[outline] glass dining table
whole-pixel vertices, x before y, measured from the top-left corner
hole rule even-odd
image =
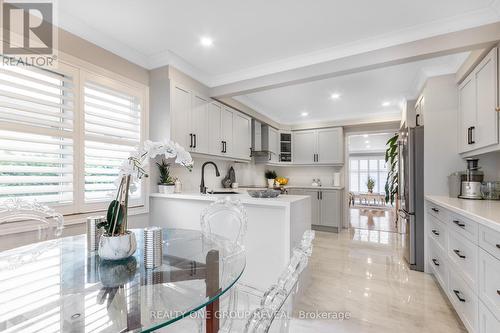
[[[162,265],[154,269],[145,269],[143,261],[143,230],[134,229],[138,245],[135,255],[123,261],[102,261],[96,252],[87,252],[86,234],[56,239],[8,250],[0,253],[0,332],[36,331],[45,332],[152,332],[187,317],[204,314],[196,319],[197,323],[205,322],[207,333],[217,332],[219,327],[219,297],[229,291],[241,276],[245,268],[246,260],[244,250],[228,250],[228,240],[220,238],[205,239],[199,231],[178,229],[163,229],[163,256]]]

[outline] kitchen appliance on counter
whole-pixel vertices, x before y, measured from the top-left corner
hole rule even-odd
[[[398,180],[399,226],[399,231],[402,235],[404,252],[404,258],[409,265],[410,269],[420,271],[424,271],[424,185],[423,181],[424,177],[423,173],[424,167],[424,126],[420,126],[413,128],[404,124],[399,132],[398,153],[398,160],[399,176]]]
[[[460,196],[461,192],[461,177],[463,172],[461,171],[456,171],[458,172],[454,172],[448,176],[448,181],[449,197],[453,198],[457,198]]]
[[[483,199],[488,200],[500,200],[500,181],[486,181],[481,184],[481,194]]]
[[[481,193],[481,185],[484,179],[484,173],[478,169],[480,169],[478,163],[479,159],[475,158],[466,158],[467,166],[467,170],[461,176],[461,190],[459,198],[466,199],[480,200],[483,199]]]

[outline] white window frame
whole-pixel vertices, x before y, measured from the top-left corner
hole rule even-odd
[[[73,139],[73,152],[74,156],[73,171],[73,204],[49,204],[64,215],[74,215],[69,219],[75,219],[78,215],[84,216],[90,213],[105,212],[108,202],[85,204],[84,197],[85,183],[84,146],[85,142],[84,129],[84,85],[87,80],[123,91],[139,98],[141,105],[141,127],[140,139],[141,143],[149,137],[149,87],[145,84],[130,79],[67,54],[59,52],[59,59],[57,68],[51,71],[62,74],[72,76],[75,87],[74,92],[74,109],[73,132],[66,137]],[[149,199],[150,185],[149,178],[142,180],[141,193],[141,202],[130,207],[129,215],[148,213],[149,209]],[[52,134],[51,130],[41,128],[33,131],[34,134]],[[6,127],[7,130],[19,130],[20,125],[13,124]]]
[[[378,154],[365,154],[367,155],[359,154],[351,154],[348,159],[349,167],[348,179],[349,185],[349,190],[354,193],[362,193],[364,192],[355,191],[351,188],[351,184],[350,182],[352,173],[357,173],[358,183],[358,191],[361,187],[361,181],[360,172],[367,172],[369,177],[371,173],[377,173],[379,178],[381,172],[385,171],[380,168],[379,161],[384,159],[384,155]],[[368,160],[368,165],[366,170],[360,170],[360,160]],[[377,160],[377,169],[370,169],[369,160]],[[357,170],[353,170],[351,166],[351,161],[357,161]],[[379,194],[383,194],[384,193],[383,189],[385,188],[385,182],[382,190]],[[385,173],[388,173],[386,168]]]

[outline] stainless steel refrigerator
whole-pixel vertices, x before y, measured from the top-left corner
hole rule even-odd
[[[412,270],[424,271],[424,161],[424,126],[410,128],[403,126],[399,133],[399,209],[398,213],[403,246],[404,250],[404,258]]]

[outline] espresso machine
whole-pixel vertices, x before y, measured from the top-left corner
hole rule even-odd
[[[466,199],[473,199],[477,200],[482,199],[481,190],[481,185],[484,179],[484,173],[479,170],[478,161],[480,159],[472,158],[466,158],[467,166],[467,170],[461,174],[461,189],[460,193],[459,198]]]

